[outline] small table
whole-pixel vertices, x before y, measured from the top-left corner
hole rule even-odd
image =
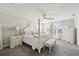
[[[48,40],[44,42],[44,46],[49,47],[49,53],[51,53],[52,47],[53,46],[57,43],[56,42],[54,39],[49,39],[51,40]]]

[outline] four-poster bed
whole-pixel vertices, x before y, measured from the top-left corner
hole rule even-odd
[[[40,19],[38,19],[38,30],[37,34],[33,35],[27,35],[29,34],[25,35],[24,34],[23,41],[23,42],[31,46],[32,46],[33,51],[34,50],[37,49],[39,53],[41,52],[41,48],[45,47],[43,46],[49,47],[49,52],[51,52],[51,47],[55,44],[55,40],[51,40],[53,39],[49,36],[53,36],[52,35],[44,33],[42,32],[41,34],[41,21],[49,19],[54,19],[52,18],[46,18],[46,16],[45,14],[42,20]],[[44,25],[46,25],[45,23]]]
[[[38,34],[30,35],[29,35],[26,33],[23,37],[23,42],[31,46],[32,46],[33,51],[34,50],[37,49],[40,54],[41,48],[45,47],[44,46],[44,42],[50,39],[50,36],[47,34],[41,34],[40,31],[40,19],[38,19]]]
[[[23,42],[29,45],[32,46],[32,49],[34,50],[37,49],[39,53],[41,52],[41,48],[43,48],[45,46],[49,47],[49,49],[51,49],[51,47],[52,47],[53,43],[55,43],[55,41],[52,40],[50,41],[51,38],[50,36],[50,34],[45,34],[45,33],[43,33],[41,34],[41,19],[38,19],[38,34],[37,35],[24,35],[23,40]],[[46,19],[49,19],[49,18],[46,18],[46,16],[44,15],[44,18],[42,20],[45,19],[46,20]],[[47,44],[49,45],[47,46]],[[51,35],[51,36],[53,36]],[[50,18],[51,19],[51,18]],[[46,25],[46,24],[45,24]],[[51,46],[51,47],[50,47]]]

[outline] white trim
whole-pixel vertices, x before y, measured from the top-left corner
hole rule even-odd
[[[4,48],[0,48],[0,50],[2,49]]]
[[[0,50],[2,49],[1,47]]]
[[[10,46],[9,44],[6,44],[2,46],[4,47],[2,48]]]

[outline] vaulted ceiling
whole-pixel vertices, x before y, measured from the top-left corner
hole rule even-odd
[[[42,17],[45,12],[47,15],[47,17],[52,17],[56,20],[58,20],[67,19],[72,17],[72,13],[79,13],[78,10],[79,12],[79,4],[75,3],[37,3],[39,4],[35,3],[3,3],[5,4],[0,4],[0,12],[1,12],[11,15],[19,17],[24,18],[28,20],[37,21],[38,18]]]

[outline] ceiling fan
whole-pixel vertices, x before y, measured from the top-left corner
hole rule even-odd
[[[43,14],[43,19],[52,20],[55,18],[50,18],[46,17],[46,14]]]
[[[43,17],[41,18],[41,22],[49,22],[53,20],[55,18],[46,17],[46,14],[43,14]]]

